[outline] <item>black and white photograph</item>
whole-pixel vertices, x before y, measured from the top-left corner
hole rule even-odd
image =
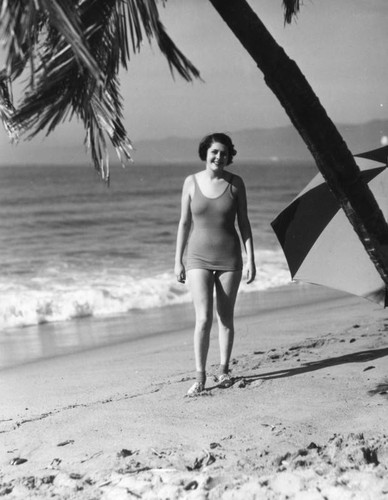
[[[0,0],[0,497],[9,500],[383,500],[388,498],[388,0]]]

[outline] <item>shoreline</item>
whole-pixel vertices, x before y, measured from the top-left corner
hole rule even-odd
[[[172,332],[155,331],[151,335],[59,357],[51,357],[5,370],[1,374],[1,395],[6,404],[0,421],[0,490],[6,499],[22,498],[113,499],[139,498],[152,499],[238,499],[245,498],[337,500],[346,498],[385,498],[388,490],[388,439],[386,434],[388,329],[385,309],[364,300],[315,287],[291,287],[287,290],[274,290],[254,309],[245,300],[257,300],[247,294],[236,318],[236,338],[231,367],[235,383],[229,390],[218,389],[211,377],[218,364],[217,333],[212,332],[208,364],[209,369],[206,397],[184,398],[194,376],[194,358],[192,350],[192,325]],[[118,319],[109,326],[125,332],[126,321]]]
[[[38,362],[44,359],[71,355],[75,353],[135,340],[163,333],[174,332],[194,327],[194,311],[191,301],[166,306],[146,309],[134,309],[125,314],[101,317],[89,317],[68,321],[47,323],[6,329],[0,335],[0,372],[22,365]],[[252,315],[265,313],[282,308],[298,306],[316,301],[347,300],[355,298],[341,292],[313,285],[298,283],[292,283],[284,286],[271,288],[263,291],[240,292],[237,299],[235,320]]]

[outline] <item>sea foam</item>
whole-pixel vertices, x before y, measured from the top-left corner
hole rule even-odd
[[[94,272],[65,275],[64,273],[60,276],[52,272],[32,281],[27,285],[23,282],[3,282],[0,288],[0,324],[1,328],[17,327],[62,321],[69,321],[85,317],[100,317],[124,314],[134,309],[146,309],[191,301],[188,285],[178,283],[171,271],[157,274],[153,276],[133,277],[122,271],[118,273],[94,270]],[[244,293],[281,286],[290,282],[290,276],[282,252],[263,250],[257,253],[257,276],[255,281],[248,286],[243,278],[240,291]]]

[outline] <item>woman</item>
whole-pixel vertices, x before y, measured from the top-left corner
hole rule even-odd
[[[215,288],[216,296],[216,305],[219,334],[220,364],[217,383],[221,387],[229,387],[233,382],[229,374],[229,365],[234,337],[234,308],[243,268],[240,242],[235,226],[236,216],[239,229],[247,254],[247,283],[251,283],[255,278],[256,272],[251,228],[248,216],[245,186],[241,178],[224,170],[231,163],[236,151],[230,137],[221,133],[214,133],[204,138],[199,145],[199,158],[207,163],[204,170],[186,178],[183,185],[181,205],[181,215],[178,228],[175,264],[175,273],[178,281],[184,283],[187,277],[194,305],[196,318],[194,337],[194,347],[196,367],[196,381],[186,395],[191,396],[199,395],[205,390],[206,376],[206,363],[209,346],[210,332],[213,319],[213,293]],[[186,269],[183,263],[183,256],[188,241]]]

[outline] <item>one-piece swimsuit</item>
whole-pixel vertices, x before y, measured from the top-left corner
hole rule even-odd
[[[240,241],[235,226],[237,211],[237,200],[232,191],[232,175],[223,193],[215,198],[206,197],[202,192],[194,175],[195,190],[191,203],[191,209],[193,226],[188,245],[186,269],[204,269],[218,271],[240,271],[243,267]]]

